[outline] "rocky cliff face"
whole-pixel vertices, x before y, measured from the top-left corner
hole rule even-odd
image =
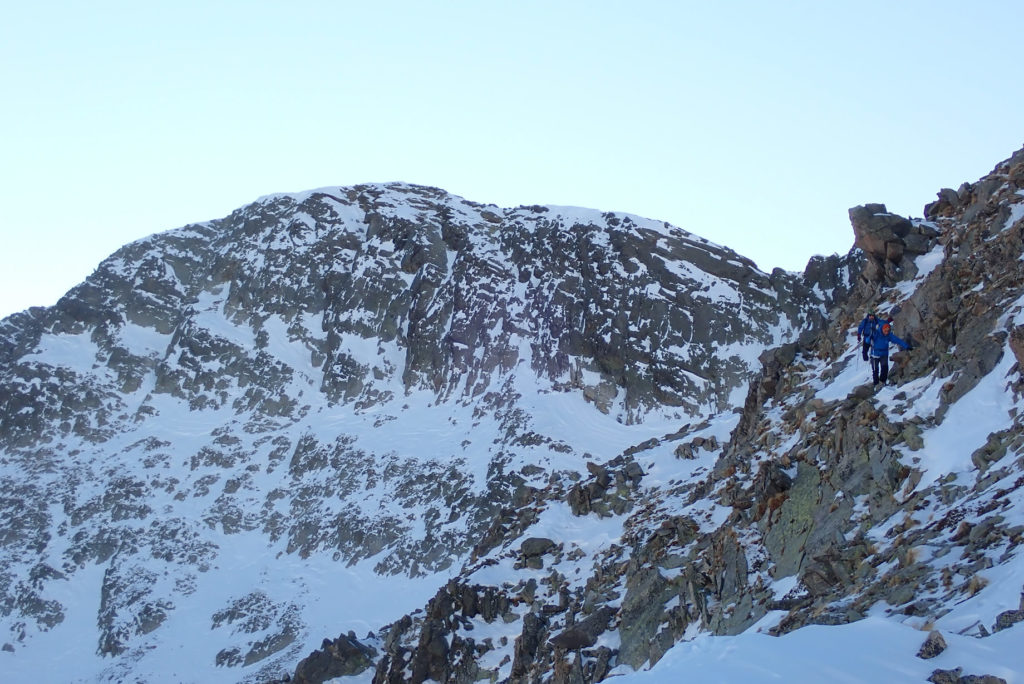
[[[3,551],[0,561],[0,608],[6,649],[14,663],[42,662],[50,635],[71,635],[73,625],[96,624],[77,640],[84,661],[98,653],[97,676],[162,671],[162,644],[200,625],[213,636],[194,655],[229,681],[270,677],[292,663],[336,616],[318,615],[319,575],[333,568],[368,567],[380,576],[441,577],[486,554],[513,529],[527,530],[523,507],[571,484],[597,456],[731,411],[743,398],[762,351],[819,328],[826,309],[854,283],[856,257],[817,259],[805,275],[760,272],[747,259],[669,225],[627,215],[548,207],[503,208],[473,204],[431,188],[388,184],[268,197],[223,219],[161,234],[123,247],[53,308],[29,310],[0,322],[0,427]],[[586,506],[601,509],[608,488],[588,492]],[[298,588],[283,590],[282,573]],[[91,596],[84,606],[66,595]],[[623,493],[617,511],[632,505]]]
[[[940,632],[985,638],[1024,620],[1019,546],[1024,538],[1024,428],[1021,424],[1024,317],[1024,149],[977,183],[941,192],[922,221],[893,216],[880,204],[851,209],[851,221],[863,261],[853,289],[834,300],[829,326],[766,352],[737,421],[718,426],[715,420],[633,446],[605,463],[589,463],[581,480],[554,482],[512,511],[481,553],[427,603],[426,607],[361,640],[343,635],[298,664],[295,681],[322,681],[342,674],[353,643],[373,651],[373,681],[601,681],[617,667],[639,668],[659,660],[673,645],[701,633],[736,634],[752,628],[780,635],[810,624],[837,625],[879,614],[922,630],[920,652],[907,652],[907,661],[922,663],[947,648]],[[867,309],[893,316],[896,330],[916,347],[894,358],[895,386],[874,390],[851,335]],[[602,520],[621,520],[621,538],[594,549],[576,529],[598,530]],[[934,669],[930,681],[977,681],[962,668]],[[991,668],[1011,673],[995,656]]]
[[[851,209],[856,246],[846,257],[813,258],[804,274],[761,273],[742,257],[671,226],[631,216],[551,207],[500,209],[413,185],[363,186],[268,197],[219,221],[182,228],[126,246],[53,308],[31,310],[0,322],[0,531],[0,621],[8,670],[23,676],[67,671],[88,680],[316,681],[598,681],[655,663],[676,644],[701,634],[786,633],[809,624],[839,624],[878,614],[918,627],[982,636],[1024,616],[1003,600],[1024,569],[1016,551],[1024,525],[1020,358],[1024,296],[1023,151],[976,184],[941,192],[922,220],[891,216],[881,204]],[[873,393],[852,332],[867,308],[887,313],[916,350],[893,356],[896,385]]]

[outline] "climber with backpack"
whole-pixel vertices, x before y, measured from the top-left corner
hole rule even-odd
[[[912,349],[912,345],[893,334],[891,322],[887,321],[877,328],[871,338],[871,361],[873,385],[877,386],[881,382],[884,386],[888,378],[889,365],[888,358],[890,344],[895,344],[904,350],[908,351]]]
[[[857,329],[857,334],[858,342],[862,342],[862,357],[864,361],[868,360],[872,337],[877,330],[878,321],[873,311],[869,311],[861,322]]]

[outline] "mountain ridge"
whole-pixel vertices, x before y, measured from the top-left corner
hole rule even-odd
[[[539,207],[505,209],[471,203],[434,188],[391,183],[266,197],[221,219],[146,238],[121,248],[56,305],[0,320],[0,441],[4,487],[4,656],[24,673],[43,666],[52,636],[85,633],[76,660],[90,664],[84,679],[174,676],[187,681],[268,681],[292,671],[299,682],[351,675],[360,681],[597,680],[655,663],[677,642],[703,633],[736,634],[775,614],[779,635],[820,618],[849,622],[871,612],[862,603],[890,599],[888,563],[924,586],[933,571],[896,558],[898,548],[871,531],[929,497],[905,486],[935,487],[942,480],[912,456],[918,443],[939,452],[930,435],[997,371],[1012,375],[1013,301],[993,294],[979,261],[996,269],[998,288],[1020,288],[1020,152],[979,183],[940,193],[922,220],[899,219],[873,204],[850,211],[857,244],[846,257],[813,258],[803,274],[759,272],[748,259],[663,223],[620,214]],[[895,365],[904,398],[862,392],[848,338],[866,303],[886,305],[922,351]],[[1017,452],[1010,419],[976,455],[979,469]],[[988,559],[985,545],[1015,538],[1000,521],[977,520],[972,552]],[[1008,474],[945,493],[952,499],[1015,493]],[[373,632],[332,639],[295,669],[295,665],[336,623]],[[950,599],[919,597],[910,616],[938,615]],[[100,609],[94,611],[66,598],[70,588],[88,586]],[[386,597],[388,576],[415,587],[405,601]],[[358,598],[325,578],[334,575],[376,590]],[[191,654],[192,668],[167,657],[172,643]],[[903,523],[903,539],[937,541]],[[187,634],[205,623],[211,635],[198,644]],[[949,282],[965,284],[952,307]],[[338,617],[328,605],[350,606]]]

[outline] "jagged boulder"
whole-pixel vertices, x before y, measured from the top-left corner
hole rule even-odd
[[[515,681],[524,681],[537,659],[546,640],[545,636],[547,631],[548,621],[542,616],[531,613],[527,613],[523,619],[523,629],[521,635],[515,639],[514,654],[511,671],[511,678]]]
[[[908,219],[888,212],[884,204],[869,204],[850,208],[849,214],[855,237],[854,246],[861,249],[870,257],[880,260],[887,259],[898,262],[902,257],[903,239],[912,231],[912,223]]]
[[[936,669],[927,680],[933,684],[1006,684],[1006,680],[990,675],[962,675],[963,668],[959,667],[951,670]]]
[[[1024,621],[1024,610],[1009,610],[1001,613],[997,616],[996,621],[993,627],[993,632],[1004,630]]]
[[[360,643],[352,631],[333,640],[325,639],[320,649],[312,653],[299,663],[292,678],[294,684],[318,684],[340,677],[353,676],[361,673],[373,666],[377,651],[371,647]]]
[[[917,653],[917,657],[924,659],[930,659],[935,657],[942,653],[947,647],[946,641],[942,636],[940,632],[936,630],[932,630]]]
[[[854,246],[864,252],[868,261],[860,277],[866,282],[890,284],[916,274],[913,259],[929,250],[938,234],[934,228],[915,223],[904,217],[889,213],[884,204],[868,204],[850,208],[849,215],[855,236]]]
[[[548,538],[530,537],[522,542],[520,549],[520,553],[523,563],[529,567],[538,569],[543,567],[543,556],[553,550],[556,546],[555,542]]]
[[[608,629],[610,620],[614,617],[616,611],[608,606],[603,606],[591,615],[564,630],[550,639],[550,643],[556,647],[566,651],[592,647],[596,642],[598,637]]]
[[[1009,336],[1009,345],[1017,360],[1020,372],[1024,373],[1024,325],[1013,326]]]

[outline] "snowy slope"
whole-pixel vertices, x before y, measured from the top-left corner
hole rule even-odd
[[[297,681],[525,681],[631,681],[922,680],[938,667],[1020,681],[1021,659],[1012,645],[1024,578],[1017,548],[1022,532],[1021,385],[1014,340],[1024,305],[1019,180],[1008,162],[956,203],[933,208],[920,255],[880,272],[898,281],[865,281],[861,253],[813,263],[806,274],[763,274],[737,254],[658,221],[572,208],[481,206],[430,188],[400,185],[335,188],[264,198],[224,219],[158,235],[123,248],[56,306],[0,321],[0,510],[0,666],[9,681],[263,682],[295,673]],[[916,341],[914,353],[894,356],[897,386],[871,392],[852,332],[867,307],[897,312],[897,330]],[[940,629],[950,647],[932,661],[914,656],[930,629]]]
[[[429,188],[392,184],[267,197],[223,220],[183,228],[127,245],[52,309],[25,312],[2,322],[2,461],[5,554],[0,559],[4,671],[16,680],[84,681],[130,678],[152,681],[254,681],[281,674],[336,629],[376,630],[422,603],[466,562],[482,534],[518,495],[585,470],[584,466],[733,406],[763,349],[796,335],[822,306],[813,296],[781,313],[772,305],[773,287],[803,288],[795,275],[773,282],[731,251],[656,221],[568,208],[504,208],[476,205]],[[658,319],[668,304],[682,298],[695,308]],[[707,332],[694,327],[715,310],[723,325]],[[721,340],[723,355],[709,354],[709,339]]]

